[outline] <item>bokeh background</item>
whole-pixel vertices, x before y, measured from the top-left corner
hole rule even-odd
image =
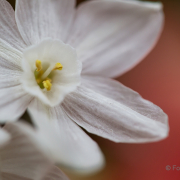
[[[98,143],[105,155],[107,163],[105,168],[99,173],[89,176],[81,176],[68,173],[71,180],[180,180],[180,170],[166,170],[166,165],[180,167],[180,0],[164,0],[160,1],[164,4],[165,18],[165,25],[163,33],[157,45],[151,53],[138,65],[133,69],[117,79],[119,81],[125,85],[138,92],[146,99],[147,99],[159,106],[169,115],[170,133],[167,139],[157,143],[143,144],[125,144],[121,143],[117,144],[96,136],[90,136],[98,142]],[[8,0],[14,8],[15,0]],[[82,2],[84,0],[79,0],[78,3]]]

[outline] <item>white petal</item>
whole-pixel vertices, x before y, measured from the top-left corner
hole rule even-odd
[[[1,128],[0,129],[0,147],[5,144],[10,140],[10,136],[8,132]]]
[[[162,5],[159,3],[150,3],[134,1],[90,1],[85,3],[84,3],[78,8],[75,21],[70,36],[68,43],[75,47],[77,51],[79,59],[83,62],[83,74],[99,75],[109,77],[114,77],[120,75],[136,65],[141,60],[146,56],[156,43],[162,29],[163,20]]]
[[[22,53],[17,50],[14,48],[10,46],[6,43],[4,43],[4,44],[0,42],[0,88],[5,88],[13,86],[20,84],[19,79],[21,78],[22,74],[21,63],[22,57]]]
[[[40,101],[34,99],[31,103],[28,109],[33,119],[33,121],[39,129],[39,132],[42,136],[41,142],[44,142],[45,145],[51,149],[48,154],[52,154],[53,158],[57,161],[62,165],[75,171],[78,171],[82,173],[91,173],[98,170],[102,168],[104,164],[104,159],[102,154],[97,144],[82,130],[72,121],[68,117],[62,110],[60,107],[52,108],[45,107]]]
[[[23,90],[21,85],[15,84],[11,84],[8,78],[8,82],[7,82],[4,81],[5,86],[0,89],[0,100],[1,98],[0,105],[0,122],[12,121],[16,120],[23,114],[31,100],[32,100],[32,97],[29,95]],[[10,83],[9,85],[8,83],[9,81]],[[2,82],[1,79],[0,82]],[[6,80],[5,78],[4,80]]]
[[[87,78],[80,88],[75,92],[67,96],[63,102],[63,107],[69,117],[70,117],[77,123],[88,131],[90,132],[117,142],[133,142],[131,143],[146,142],[157,141],[165,138],[168,134],[168,130],[167,115],[158,107],[150,102],[143,99],[139,94],[124,86],[118,82],[112,80],[96,77],[92,78]]]
[[[55,166],[51,166],[45,176],[40,179],[37,180],[68,180],[70,179],[66,176],[64,174],[60,169]],[[32,176],[29,178],[28,179],[24,177],[21,177],[18,175],[11,174],[7,173],[3,173],[1,178],[1,180],[35,180],[31,178],[33,177]]]
[[[25,42],[29,45],[34,44],[47,37],[55,38],[60,39],[65,42],[67,35],[69,31],[69,27],[73,18],[75,4],[75,0],[17,0],[16,3],[16,21],[20,32]]]
[[[54,166],[50,169],[49,170],[45,177],[41,179],[44,180],[69,180],[60,169],[55,166]]]
[[[51,161],[45,156],[38,146],[41,143],[35,143],[36,139],[35,131],[27,125],[26,124],[18,123],[10,123],[5,126],[5,130],[6,130],[10,133],[12,138],[11,139],[9,143],[0,149],[0,155],[1,159],[0,160],[1,166],[0,170],[1,178],[3,180],[41,180],[41,179],[53,165]]]
[[[6,42],[10,44],[12,46],[18,49],[18,50],[22,50],[26,46],[18,30],[15,20],[15,13],[13,9],[9,3],[5,0],[0,0],[0,44]]]
[[[22,52],[19,51],[11,46],[7,43],[2,40],[0,40],[0,68],[5,67],[13,70],[20,71],[21,71],[21,64],[22,56]]]
[[[16,54],[17,51],[13,48],[9,48],[8,46],[7,51],[1,51],[0,54],[1,55],[0,60],[0,100],[1,98],[0,105],[0,122],[3,122],[15,120],[21,116],[22,115],[31,99],[31,98],[22,88],[20,84],[20,79],[22,75],[22,71],[16,60],[20,58],[18,53]]]
[[[0,100],[1,98],[0,105],[0,122],[4,122],[7,120],[14,120],[18,118],[25,110],[27,102],[30,99],[22,90],[19,85],[20,84],[19,80],[22,74],[21,66],[22,52],[21,52],[26,46],[19,33],[15,20],[15,15],[14,11],[11,6],[8,2],[4,0],[0,0]]]
[[[18,80],[21,77],[22,73],[21,65],[22,57],[23,53],[11,46],[7,43],[2,40],[0,40],[0,88],[3,87],[5,87],[3,83],[8,84],[11,82],[13,84],[17,84]]]
[[[21,84],[20,83],[20,79],[22,75],[22,72],[18,70],[18,67],[17,67],[10,62],[5,59],[1,57],[0,58],[0,89],[5,88],[11,87],[17,85]]]

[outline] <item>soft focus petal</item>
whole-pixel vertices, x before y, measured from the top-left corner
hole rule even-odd
[[[41,179],[43,180],[69,180],[69,178],[67,178],[64,174],[58,167],[54,166],[53,167],[49,169],[48,173],[46,174],[44,178]]]
[[[0,129],[0,147],[6,143],[10,140],[10,135],[7,133],[9,132],[7,132],[1,128]]]
[[[12,46],[18,49],[19,50],[21,50],[26,46],[18,30],[15,20],[15,14],[13,9],[9,3],[5,0],[0,0],[0,47],[2,42],[3,44],[4,42],[4,41],[8,43]]]
[[[39,129],[39,132],[42,136],[41,140],[47,147],[51,147],[49,154],[51,154],[55,160],[59,162],[63,166],[70,169],[83,173],[90,173],[98,170],[102,168],[104,163],[103,156],[97,144],[80,128],[64,113],[60,107],[52,108],[48,108],[43,105],[40,101],[34,99],[31,103],[28,109],[33,119],[33,121]]]
[[[159,3],[149,3],[137,1],[114,1],[89,1],[80,5],[77,11],[75,20],[68,43],[76,48],[80,60],[83,61],[83,74],[99,75],[109,77],[114,77],[120,75],[136,65],[141,60],[146,56],[156,43],[162,29],[163,20],[162,5]]]
[[[17,0],[16,3],[16,21],[20,32],[25,42],[29,45],[34,44],[47,37],[55,38],[60,39],[65,42],[68,32],[69,32],[69,27],[73,18],[74,13],[75,9],[75,0]]]
[[[6,79],[4,76],[4,79],[0,80],[1,84],[2,82],[5,84],[0,85],[4,87],[0,88],[0,122],[3,123],[7,121],[13,121],[18,119],[25,111],[27,107],[32,99],[32,97],[25,92],[22,87],[22,86],[17,83],[18,84],[11,84],[11,82],[9,79],[11,77],[8,77],[8,80],[6,83]],[[9,83],[10,82],[10,85]]]
[[[53,170],[53,165],[51,161],[42,153],[39,146],[40,142],[39,143],[35,143],[37,140],[35,133],[35,131],[27,125],[26,124],[18,123],[11,123],[6,125],[4,129],[8,131],[11,135],[12,137],[9,143],[0,149],[0,162],[1,166],[0,171],[1,179],[4,180],[43,180],[44,175],[51,169]],[[52,175],[54,174],[50,175],[51,179],[55,176]]]
[[[88,131],[108,139],[112,140],[116,142],[133,142],[131,143],[146,142],[157,141],[167,137],[168,132],[167,115],[158,107],[150,102],[143,99],[139,94],[124,86],[118,82],[111,80],[97,77],[91,78],[86,78],[86,79],[80,88],[75,92],[67,96],[64,101],[62,105],[68,116],[70,117],[77,123]]]

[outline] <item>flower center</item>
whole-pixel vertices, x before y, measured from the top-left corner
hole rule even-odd
[[[81,80],[81,76],[82,64],[80,60],[78,60],[77,54],[75,49],[69,45],[64,43],[60,40],[52,39],[48,38],[43,40],[37,44],[31,46],[26,48],[23,53],[22,64],[23,75],[21,77],[21,81],[23,89],[29,94],[36,98],[47,105],[53,107],[59,105],[69,93],[75,91],[80,84]]]
[[[52,86],[52,81],[53,71],[58,70],[62,70],[63,68],[62,64],[60,63],[56,63],[55,66],[49,66],[49,68],[46,64],[43,68],[42,63],[40,60],[36,60],[35,64],[36,66],[36,68],[34,72],[34,75],[37,83],[41,89],[47,89],[45,90],[50,91]]]

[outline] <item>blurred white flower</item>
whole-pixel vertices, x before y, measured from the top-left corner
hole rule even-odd
[[[27,125],[23,123],[10,123],[6,125],[3,129],[3,131],[7,131],[11,136],[11,139],[5,144],[0,146],[0,179],[3,180],[69,180],[64,174],[58,167],[54,166],[52,161],[44,154],[39,145],[42,143],[38,141],[38,136],[34,130]]]
[[[28,109],[37,128],[39,133],[39,138],[46,154],[62,164],[73,169],[84,171],[93,171],[102,167],[104,163],[104,159],[102,153],[97,145],[77,124],[81,126],[89,132],[103,137],[116,142],[126,142],[133,143],[157,141],[166,137],[168,133],[167,115],[158,107],[150,102],[145,100],[137,93],[110,78],[118,76],[135,66],[154,46],[161,32],[163,23],[163,18],[162,5],[159,3],[150,3],[134,1],[120,1],[106,0],[88,1],[75,8],[75,0],[16,0],[16,6],[15,13],[11,6],[4,0],[0,0],[0,117],[1,122],[12,121],[16,120]]]

